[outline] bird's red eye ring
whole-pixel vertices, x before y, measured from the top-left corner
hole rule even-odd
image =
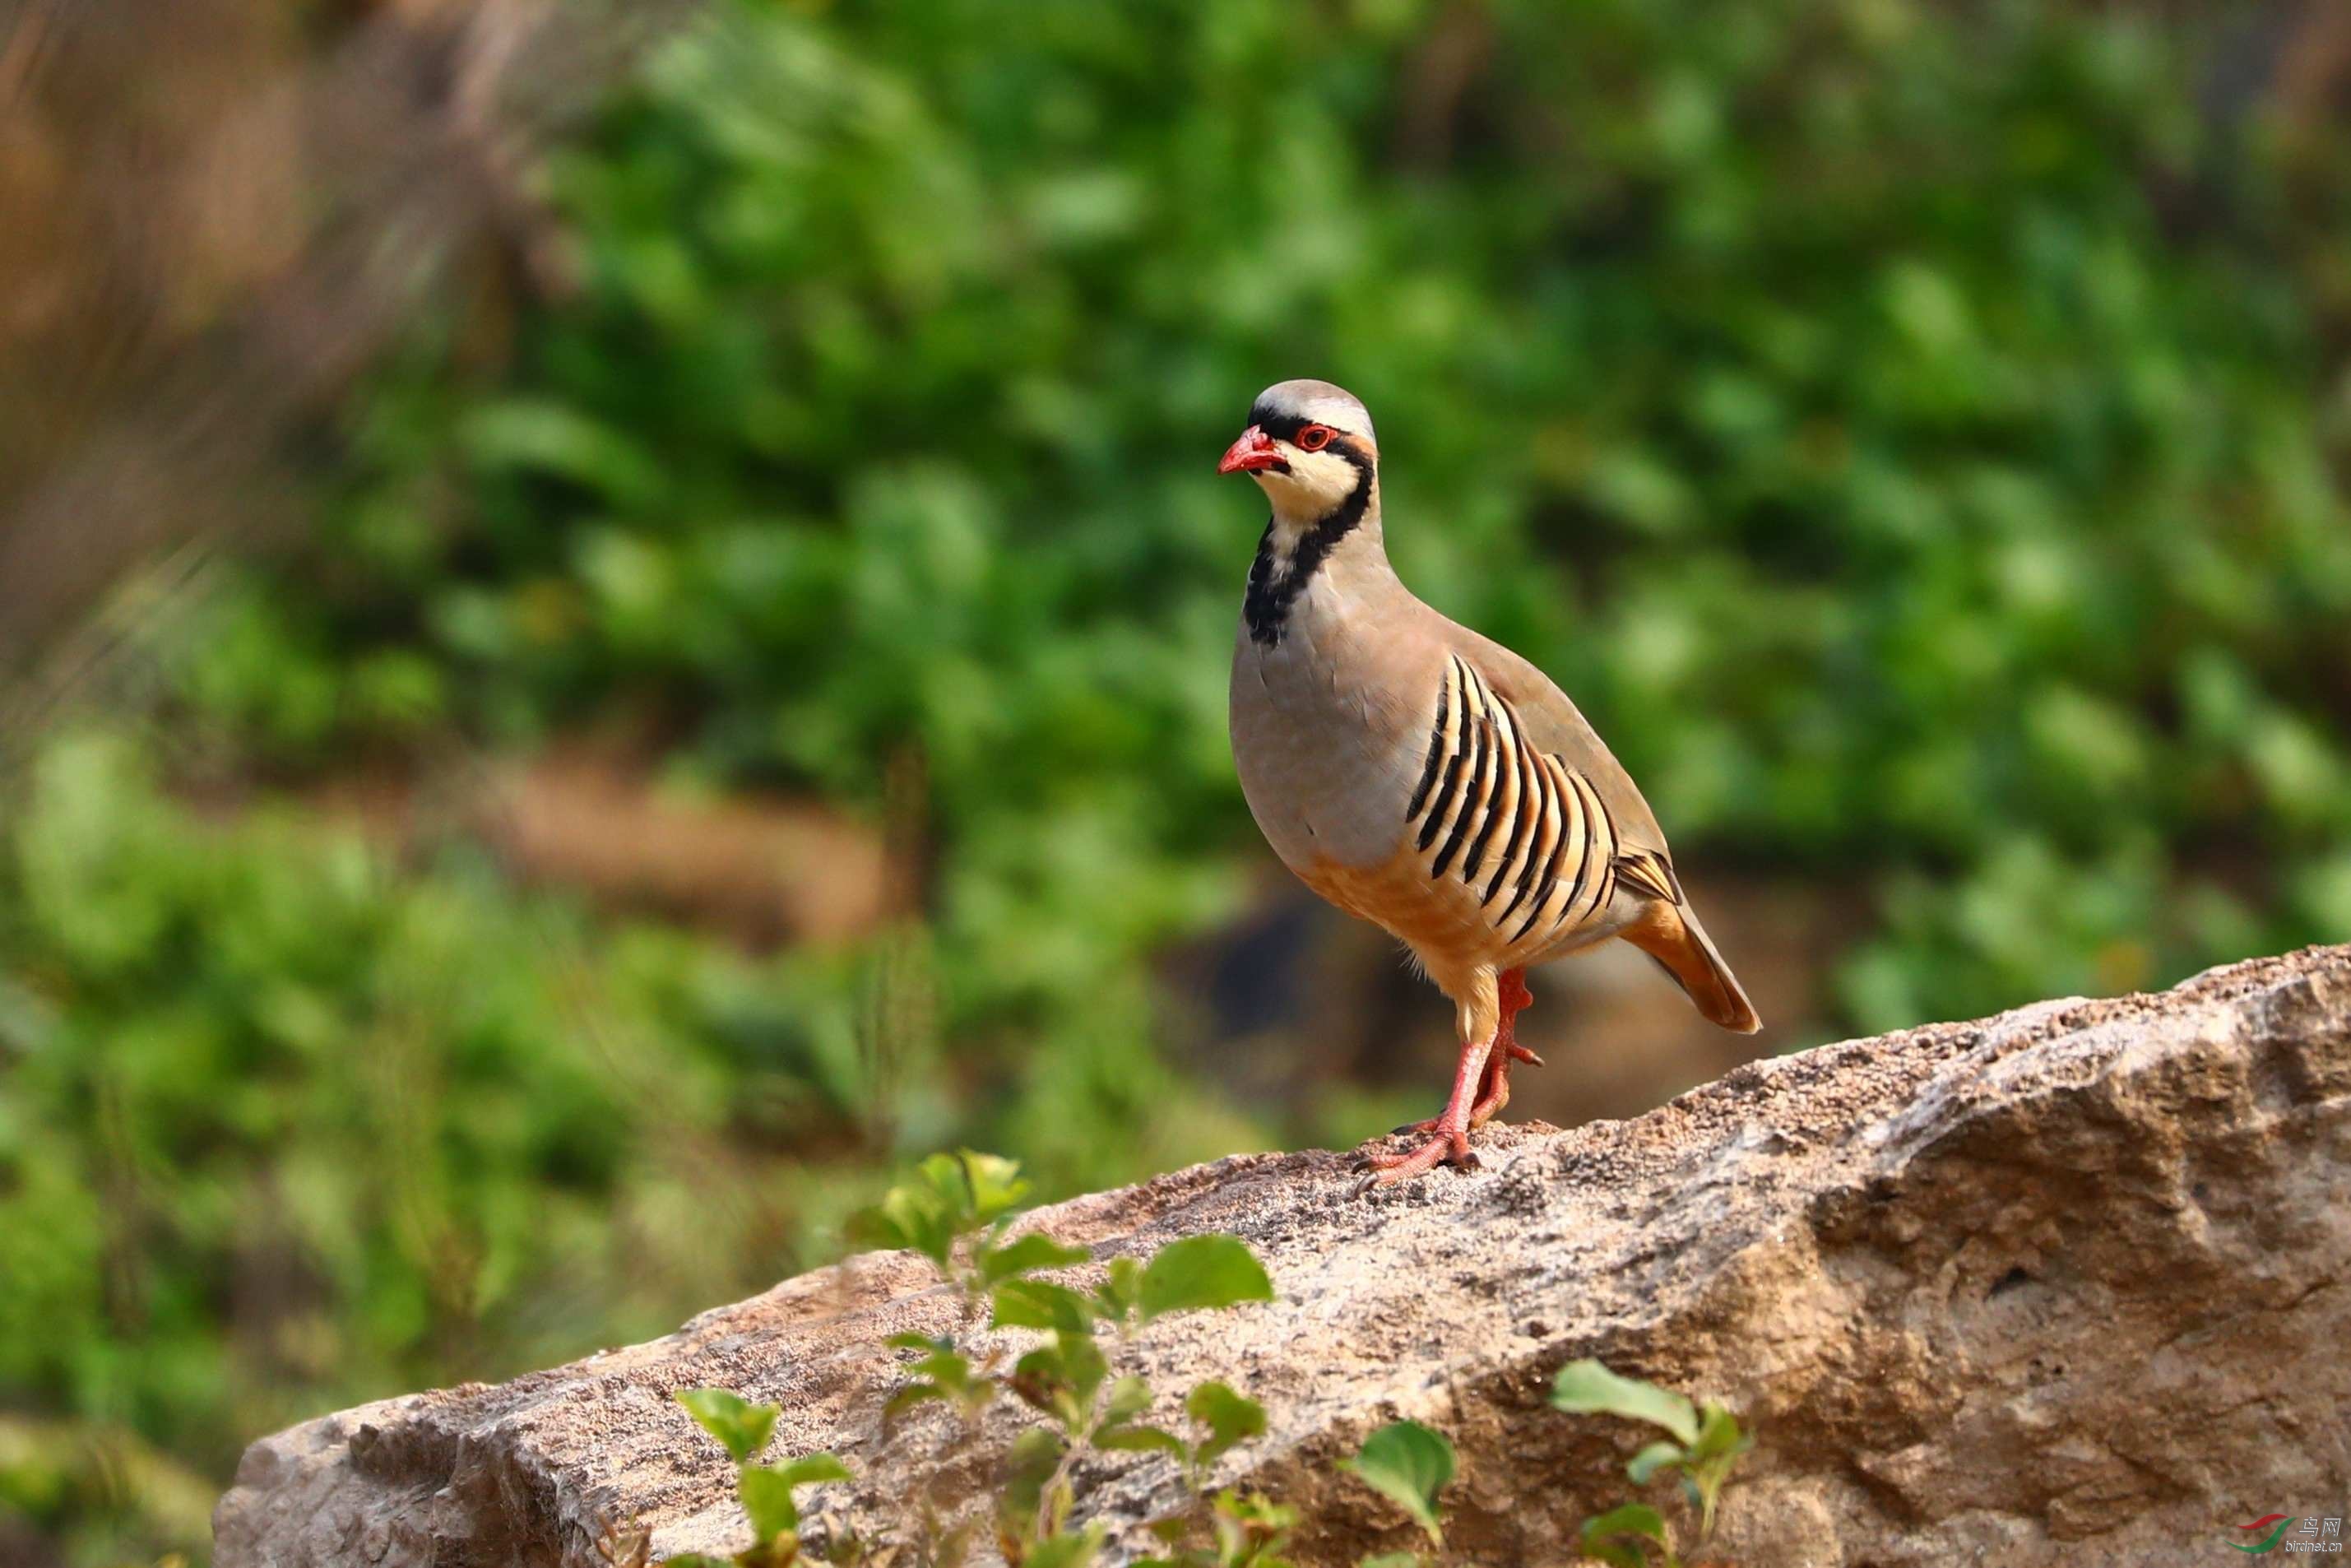
[[[1308,424],[1301,430],[1295,444],[1305,452],[1315,452],[1323,449],[1332,438],[1334,432],[1329,427],[1319,424]]]

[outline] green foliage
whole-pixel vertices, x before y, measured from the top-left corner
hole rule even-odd
[[[1249,1301],[1265,1301],[1274,1299],[1270,1282],[1261,1264],[1239,1239],[1225,1235],[1203,1235],[1172,1242],[1154,1255],[1141,1275],[1136,1294],[1136,1316],[1144,1322],[1177,1312],[1216,1309]]]
[[[1223,1382],[1211,1380],[1196,1387],[1186,1398],[1186,1412],[1207,1434],[1195,1448],[1191,1456],[1196,1466],[1205,1469],[1238,1442],[1262,1435],[1266,1427],[1266,1415],[1260,1404],[1238,1394]]]
[[[1404,1420],[1383,1427],[1366,1438],[1357,1457],[1341,1465],[1397,1504],[1426,1532],[1433,1545],[1443,1548],[1439,1494],[1454,1475],[1455,1457],[1451,1443],[1440,1434],[1416,1421]]]
[[[978,1281],[991,1287],[1033,1270],[1061,1268],[1089,1261],[1092,1254],[1084,1248],[1063,1247],[1049,1237],[1032,1232],[1001,1247],[982,1249],[977,1258]]]
[[[1288,1559],[1280,1555],[1298,1522],[1298,1511],[1255,1492],[1243,1497],[1228,1490],[1218,1493],[1210,1508],[1213,1539],[1207,1546],[1186,1549],[1174,1556],[1142,1559],[1135,1568],[1292,1568]]]
[[[1595,1360],[1584,1359],[1563,1365],[1555,1378],[1550,1400],[1555,1408],[1577,1414],[1603,1413],[1644,1421],[1665,1428],[1684,1445],[1698,1441],[1699,1427],[1696,1408],[1687,1397],[1644,1381],[1619,1376]]]
[[[1871,5],[1358,5],[1096,4],[913,0],[894,6],[726,6],[670,45],[531,183],[580,282],[561,297],[503,297],[494,261],[352,398],[318,528],[214,575],[215,591],[152,651],[163,697],[151,727],[42,741],[0,818],[0,1400],[143,1436],[219,1484],[250,1436],[338,1404],[568,1358],[805,1266],[910,1153],[964,1143],[1011,1150],[1050,1194],[1102,1186],[1281,1135],[1159,1059],[1157,956],[1229,920],[1265,860],[1229,772],[1222,685],[1256,499],[1207,472],[1255,389],[1284,374],[1332,374],[1378,414],[1394,554],[1417,590],[1559,675],[1642,781],[1688,867],[1731,862],[1817,894],[1837,936],[1834,1025],[1865,1030],[2168,979],[2220,959],[2351,932],[2351,531],[2340,492],[2341,138],[2244,133],[2274,117],[2205,112],[2231,8]],[[523,889],[459,831],[392,854],[299,805],[360,767],[412,779],[586,734],[637,739],[668,789],[810,797],[920,846],[916,918],[841,947],[758,959]],[[973,1305],[1055,1333],[1140,1312],[1141,1261],[1119,1259],[1079,1301],[1021,1256],[969,1289]],[[971,1411],[996,1385],[943,1360],[921,1379]],[[936,1246],[924,1197],[892,1245]]]
[[[1077,1534],[1064,1534],[1050,1538],[1017,1559],[1022,1568],[1088,1568],[1097,1558],[1104,1534],[1099,1527],[1091,1527]]]
[[[1204,1490],[1209,1469],[1233,1446],[1265,1430],[1263,1408],[1221,1382],[1203,1383],[1187,1396],[1185,1408],[1203,1435],[1194,1443],[1142,1420],[1155,1398],[1141,1376],[1115,1376],[1097,1335],[1106,1328],[1122,1338],[1160,1316],[1272,1300],[1265,1270],[1244,1242],[1227,1234],[1186,1238],[1161,1248],[1147,1262],[1113,1259],[1091,1291],[1032,1276],[1088,1262],[1092,1254],[1036,1231],[1005,1240],[1026,1187],[1013,1161],[967,1153],[928,1159],[872,1207],[850,1218],[849,1233],[883,1245],[913,1246],[972,1304],[989,1301],[991,1330],[1029,1330],[1044,1335],[1005,1369],[1000,1343],[976,1361],[951,1337],[901,1333],[891,1343],[921,1354],[885,1406],[885,1420],[925,1403],[947,1403],[970,1425],[1000,1395],[1008,1393],[1043,1419],[1022,1431],[1002,1457],[996,1514],[998,1545],[1010,1563],[1091,1563],[1102,1540],[1099,1529],[1068,1530],[1075,1496],[1071,1467],[1087,1451],[1164,1453],[1183,1466],[1195,1492]],[[1265,1500],[1227,1498],[1208,1511],[1223,1555],[1198,1562],[1279,1568],[1272,1551],[1289,1526]],[[936,1521],[925,1515],[913,1525],[933,1559],[942,1554]],[[1177,1543],[1193,1519],[1183,1513],[1160,1522]]]
[[[1016,1301],[1039,1297],[1060,1289],[1020,1278],[1035,1270],[1066,1267],[1090,1259],[1086,1249],[1067,1248],[1036,1232],[1005,1241],[1014,1211],[1030,1189],[1014,1161],[968,1152],[934,1155],[918,1165],[911,1179],[892,1187],[879,1204],[852,1214],[843,1230],[851,1241],[868,1246],[908,1249],[926,1256],[945,1279],[962,1287],[968,1303],[977,1304],[1000,1284]],[[1048,1306],[1040,1303],[1020,1326],[1052,1327],[1058,1320]],[[956,1257],[956,1247],[968,1239],[968,1267]]]
[[[751,1543],[728,1560],[691,1553],[665,1560],[671,1568],[724,1568],[729,1562],[737,1568],[786,1568],[802,1561],[797,1489],[809,1485],[852,1479],[846,1465],[831,1453],[809,1454],[778,1465],[764,1466],[751,1462],[770,1438],[780,1414],[779,1406],[751,1403],[726,1390],[705,1387],[679,1391],[675,1396],[698,1424],[726,1449],[737,1467],[737,1493],[752,1531]]]
[[[45,746],[0,826],[0,1400],[137,1432],[220,1489],[246,1441],[340,1404],[465,1375],[503,1376],[579,1354],[585,1346],[664,1333],[697,1307],[747,1292],[822,1256],[807,1238],[881,1182],[844,1160],[828,1189],[797,1179],[804,1156],[772,1136],[731,1035],[747,1016],[781,1016],[785,988],[742,961],[658,929],[595,926],[559,901],[518,895],[478,857],[456,849],[406,866],[350,831],[277,810],[224,824],[167,797],[142,752],[121,737],[76,731]],[[126,1537],[120,1558],[203,1543],[196,1536]]]
[[[739,1463],[748,1461],[770,1439],[780,1408],[772,1405],[753,1405],[727,1390],[705,1387],[681,1391],[675,1396],[701,1426]]]
[[[1641,1380],[1626,1378],[1589,1359],[1568,1364],[1556,1375],[1550,1402],[1557,1408],[1577,1414],[1609,1414],[1665,1428],[1674,1440],[1653,1442],[1638,1451],[1627,1466],[1627,1479],[1639,1487],[1665,1475],[1677,1475],[1688,1503],[1698,1517],[1698,1540],[1702,1543],[1712,1537],[1720,1494],[1737,1463],[1755,1444],[1729,1409],[1712,1401],[1696,1406],[1687,1397]],[[1648,1504],[1628,1503],[1585,1521],[1580,1538],[1586,1555],[1625,1568],[1640,1568],[1645,1561],[1641,1540],[1656,1543],[1667,1568],[1679,1564],[1664,1515]]]
[[[944,1271],[950,1268],[950,1251],[956,1239],[1008,1213],[1027,1193],[1028,1185],[1015,1176],[1012,1164],[998,1157],[965,1153],[956,1155],[937,1154],[922,1162],[912,1180],[892,1187],[880,1205],[854,1215],[847,1229],[849,1239],[863,1245],[909,1249],[923,1253]]]
[[[51,1531],[73,1558],[121,1563],[152,1559],[150,1542],[205,1540],[218,1488],[129,1432],[81,1423],[29,1420],[0,1414],[0,1531]],[[166,1554],[157,1568],[183,1568],[183,1559]]]
[[[1629,1502],[1586,1521],[1580,1531],[1580,1543],[1585,1555],[1618,1568],[1645,1568],[1646,1543],[1655,1543],[1669,1565],[1676,1563],[1665,1521],[1657,1510],[1648,1504]]]
[[[1264,1434],[1267,1419],[1263,1406],[1214,1379],[1196,1386],[1185,1400],[1185,1411],[1201,1435],[1192,1442],[1166,1429],[1135,1422],[1131,1418],[1148,1406],[1148,1395],[1137,1380],[1125,1380],[1135,1384],[1131,1410],[1117,1409],[1094,1436],[1095,1446],[1107,1449],[1165,1452],[1182,1463],[1194,1491],[1204,1491],[1215,1462],[1238,1443]]]

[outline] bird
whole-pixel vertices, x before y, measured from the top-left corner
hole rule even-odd
[[[1364,402],[1329,382],[1291,379],[1260,392],[1217,472],[1249,475],[1272,507],[1248,577],[1229,681],[1229,732],[1237,771],[1251,812],[1277,856],[1320,897],[1398,937],[1454,1009],[1458,1055],[1450,1095],[1438,1117],[1396,1130],[1420,1141],[1402,1152],[1359,1155],[1366,1188],[1421,1176],[1441,1165],[1476,1168],[1469,1135],[1508,1105],[1512,1065],[1541,1063],[1514,1036],[1530,967],[1619,938],[1654,958],[1708,1020],[1740,1033],[1760,1030],[1758,1013],[1692,908],[1658,823],[1633,779],[1570,698],[1528,659],[1445,616],[1412,594],[1391,565],[1384,543],[1378,442]]]

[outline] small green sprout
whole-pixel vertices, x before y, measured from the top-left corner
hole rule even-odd
[[[1267,1426],[1264,1406],[1214,1379],[1197,1385],[1186,1399],[1186,1412],[1202,1435],[1193,1442],[1163,1428],[1134,1422],[1123,1413],[1118,1420],[1108,1420],[1096,1431],[1095,1445],[1104,1449],[1165,1452],[1183,1465],[1194,1491],[1205,1490],[1208,1474],[1218,1458],[1241,1441],[1262,1435]],[[1138,1414],[1148,1405],[1148,1391],[1138,1378],[1122,1379],[1134,1385],[1136,1400],[1131,1414]],[[1122,1410],[1115,1393],[1111,1406],[1114,1414]]]
[[[737,1465],[737,1495],[753,1531],[752,1544],[728,1560],[695,1553],[666,1560],[671,1568],[724,1568],[729,1562],[737,1568],[783,1568],[801,1562],[797,1490],[810,1484],[852,1479],[845,1464],[830,1453],[811,1454],[769,1467],[752,1462],[770,1439],[779,1415],[778,1406],[754,1404],[727,1390],[705,1387],[677,1391],[675,1397],[706,1433],[718,1441]]]
[[[1455,1475],[1455,1451],[1447,1438],[1416,1421],[1404,1420],[1384,1427],[1367,1437],[1356,1458],[1341,1462],[1341,1466],[1401,1506],[1440,1551],[1443,1546],[1438,1494]]]
[[[977,1300],[993,1282],[1029,1270],[1084,1260],[1085,1252],[1061,1248],[1050,1239],[1030,1234],[1003,1244],[1002,1238],[1029,1186],[1012,1160],[969,1151],[934,1155],[920,1163],[909,1179],[892,1187],[879,1203],[852,1216],[846,1228],[848,1239],[863,1246],[911,1249],[929,1259],[943,1277],[962,1288],[968,1299]],[[967,1265],[957,1258],[958,1244],[976,1236]]]
[[[1228,1490],[1218,1494],[1210,1508],[1214,1542],[1208,1548],[1186,1550],[1174,1556],[1141,1559],[1134,1568],[1294,1568],[1290,1560],[1280,1555],[1297,1524],[1298,1511],[1255,1492],[1242,1497]]]
[[[1550,1399],[1555,1407],[1573,1413],[1614,1415],[1662,1427],[1671,1437],[1645,1446],[1627,1465],[1627,1476],[1637,1487],[1671,1473],[1680,1480],[1686,1499],[1699,1516],[1698,1541],[1701,1545],[1712,1538],[1721,1493],[1738,1462],[1755,1444],[1725,1406],[1711,1402],[1698,1406],[1682,1395],[1615,1374],[1595,1360],[1581,1360],[1561,1368]],[[1657,1545],[1667,1568],[1678,1568],[1679,1562],[1664,1515],[1647,1504],[1629,1503],[1585,1521],[1581,1536],[1585,1554],[1620,1568],[1642,1568],[1648,1542]]]
[[[1579,1535],[1583,1553],[1613,1568],[1646,1568],[1645,1548],[1637,1542],[1653,1542],[1661,1549],[1666,1568],[1677,1568],[1679,1561],[1672,1548],[1667,1524],[1658,1509],[1645,1503],[1631,1501],[1585,1521]]]
[[[1265,1430],[1263,1408],[1221,1383],[1203,1384],[1186,1402],[1199,1436],[1192,1441],[1142,1421],[1154,1395],[1140,1376],[1114,1376],[1101,1339],[1106,1328],[1122,1340],[1161,1316],[1272,1300],[1272,1285],[1260,1261],[1237,1236],[1211,1234],[1171,1241],[1145,1261],[1114,1258],[1091,1291],[1040,1276],[1090,1262],[1092,1253],[1034,1231],[1007,1239],[1028,1186],[1011,1161],[967,1152],[933,1156],[849,1226],[852,1239],[921,1252],[973,1311],[985,1303],[992,1330],[1031,1330],[1047,1337],[1005,1365],[1010,1352],[998,1345],[976,1357],[953,1335],[900,1334],[888,1343],[918,1354],[906,1383],[884,1406],[885,1421],[919,1404],[944,1403],[964,1416],[968,1433],[998,1396],[1008,1394],[1044,1419],[1018,1437],[1004,1456],[995,1520],[998,1548],[1015,1568],[1080,1568],[1092,1562],[1103,1539],[1100,1531],[1070,1531],[1072,1466],[1088,1450],[1164,1451],[1177,1459],[1198,1492],[1215,1461],[1237,1444]],[[1218,1535],[1266,1536],[1270,1528],[1258,1500],[1214,1514]],[[1246,1563],[1270,1568],[1277,1563],[1260,1545]],[[935,1521],[923,1526],[925,1542],[935,1537]]]

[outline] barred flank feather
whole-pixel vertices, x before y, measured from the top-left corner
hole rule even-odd
[[[1425,870],[1431,882],[1455,878],[1473,891],[1489,925],[1513,947],[1529,939],[1546,946],[1604,915],[1628,864],[1619,857],[1620,831],[1591,782],[1555,753],[1537,751],[1517,711],[1458,653],[1447,662],[1419,783],[1407,808],[1406,827],[1418,826],[1415,844],[1427,858]]]

